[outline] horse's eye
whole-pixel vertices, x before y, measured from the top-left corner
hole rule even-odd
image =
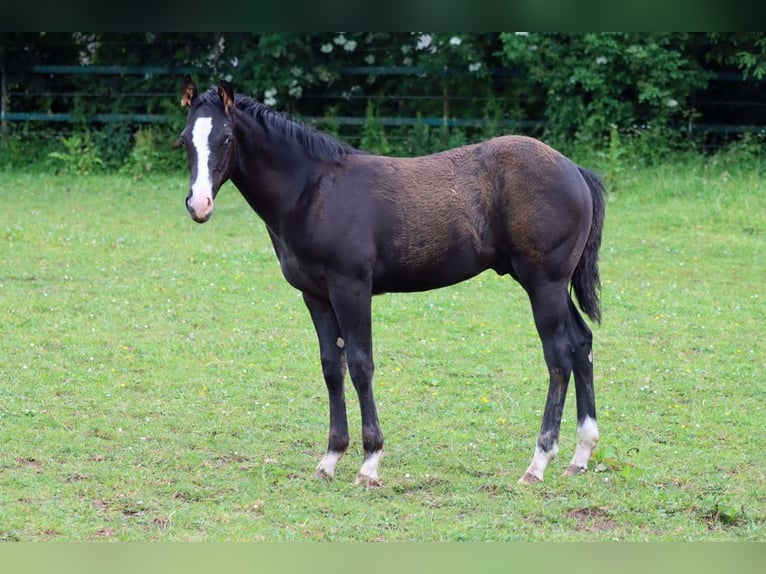
[[[230,146],[233,141],[233,137],[231,136],[227,136],[224,140],[223,144],[226,146]]]

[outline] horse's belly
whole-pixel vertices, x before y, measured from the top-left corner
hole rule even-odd
[[[493,258],[492,252],[478,253],[471,249],[454,248],[440,253],[431,252],[431,257],[382,257],[376,266],[373,278],[373,293],[392,292],[410,292],[430,290],[454,284],[468,279],[491,267]]]

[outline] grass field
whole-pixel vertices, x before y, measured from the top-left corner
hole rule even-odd
[[[375,299],[376,394],[387,448],[381,467],[382,489],[362,489],[351,484],[361,461],[359,415],[353,392],[347,397],[353,442],[332,483],[311,477],[327,441],[327,403],[313,330],[299,294],[283,281],[263,226],[229,183],[221,192],[213,220],[200,227],[184,211],[185,175],[135,180],[117,175],[77,178],[3,173],[0,290],[0,540],[359,540],[766,540],[766,310],[766,182],[761,171],[701,162],[622,172],[609,199],[602,255],[604,325],[594,328],[595,375],[601,439],[590,474],[561,478],[575,445],[573,387],[565,410],[559,459],[553,462],[541,486],[516,485],[532,454],[547,389],[547,375],[525,294],[514,281],[488,273],[455,287],[421,294],[392,294]]]

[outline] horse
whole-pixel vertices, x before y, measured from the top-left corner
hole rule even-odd
[[[418,292],[456,284],[489,269],[518,281],[528,295],[549,375],[549,389],[532,459],[519,483],[541,483],[546,466],[557,455],[562,413],[570,377],[574,375],[577,411],[576,448],[564,475],[584,474],[599,439],[593,379],[592,332],[572,301],[572,290],[582,311],[594,322],[601,323],[598,257],[604,219],[605,189],[602,179],[539,140],[525,136],[507,135],[421,157],[403,158],[374,155],[352,147],[234,90],[226,80],[202,93],[188,74],[182,82],[181,104],[189,113],[179,140],[186,150],[190,180],[185,206],[195,223],[209,221],[220,186],[229,179],[264,223],[286,282],[301,292],[317,335],[322,373],[329,397],[329,429],[327,447],[314,475],[331,479],[350,443],[343,383],[347,370],[359,400],[364,458],[354,483],[371,487],[380,485],[379,466],[384,444],[373,392],[372,296],[388,292]]]

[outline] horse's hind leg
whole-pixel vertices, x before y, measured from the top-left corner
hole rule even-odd
[[[309,310],[318,337],[323,374],[329,397],[330,424],[327,451],[317,467],[315,476],[332,479],[338,461],[345,453],[349,444],[349,437],[344,388],[344,378],[346,370],[346,360],[343,341],[338,323],[333,310],[329,303],[304,293],[304,300]]]
[[[587,361],[590,350],[590,341],[580,327],[584,324],[576,311],[566,290],[566,282],[541,282],[527,288],[532,306],[536,326],[542,343],[544,355],[550,377],[549,389],[540,432],[538,436],[534,455],[528,468],[519,481],[523,483],[533,483],[542,481],[545,469],[558,452],[560,425],[569,381],[574,369],[578,381],[583,376],[590,374],[590,387],[592,391],[592,365]],[[582,401],[584,415],[592,411],[595,425],[595,409],[586,408],[588,402],[586,398],[578,399],[578,407]],[[585,444],[581,450],[578,445],[577,464],[586,453]],[[582,387],[589,386],[583,381]],[[589,363],[585,366],[583,359]]]
[[[573,475],[586,472],[588,463],[599,440],[599,434],[596,419],[595,393],[594,389],[593,374],[592,332],[569,299],[570,313],[574,320],[574,333],[576,337],[573,353],[577,409],[577,444],[575,453],[564,475]]]

